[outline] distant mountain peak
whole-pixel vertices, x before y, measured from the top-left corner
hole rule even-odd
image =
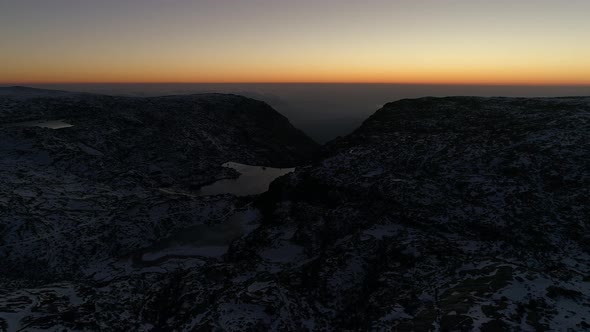
[[[25,86],[20,86],[16,85],[14,86],[0,87],[0,96],[21,97],[41,97],[64,96],[68,96],[84,94],[89,94],[87,93],[75,92],[71,92],[59,90],[37,88]]]

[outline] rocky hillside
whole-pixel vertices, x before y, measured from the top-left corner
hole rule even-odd
[[[325,147],[325,156],[314,165],[276,183],[265,199],[266,224],[246,241],[235,245],[233,259],[237,262],[250,258],[274,273],[266,277],[267,289],[255,295],[251,301],[258,304],[270,295],[286,299],[277,308],[292,306],[289,316],[274,314],[273,318],[292,328],[314,322],[323,328],[424,331],[435,330],[577,330],[590,327],[590,133],[590,98],[535,99],[475,98],[425,98],[388,103],[352,134]],[[268,259],[268,252],[284,252],[276,260]]]
[[[265,218],[263,225],[247,237],[235,242],[222,266],[213,266],[206,272],[224,275],[219,281],[213,281],[202,272],[188,271],[179,284],[208,285],[197,290],[183,289],[207,311],[196,319],[201,328],[295,330],[384,330],[415,331],[582,330],[590,327],[590,252],[589,248],[590,192],[590,98],[538,99],[427,98],[389,103],[352,134],[325,147],[325,155],[314,164],[278,180],[259,202]],[[189,309],[179,317],[193,317]]]
[[[6,278],[0,312],[9,326],[79,330],[272,331],[478,331],[584,330],[590,328],[590,203],[590,98],[527,99],[458,97],[405,100],[385,105],[352,134],[325,146],[322,155],[311,164],[273,182],[270,191],[255,199],[257,226],[233,241],[227,252],[220,256],[180,257],[141,251],[146,243],[126,244],[121,260],[89,265],[78,278],[24,285],[21,277]],[[130,191],[113,198],[113,187],[104,187],[101,174],[93,175],[91,188],[67,185],[70,176],[82,177],[75,168],[47,187],[33,184],[53,180],[29,173],[20,177],[16,161],[1,169],[14,181],[4,197],[20,201],[0,202],[0,212],[11,211],[8,206],[20,206],[19,223],[44,224],[51,235],[51,220],[64,220],[60,212],[77,221],[92,214],[112,220],[101,225],[121,225],[111,234],[92,229],[101,244],[85,253],[87,257],[103,250],[122,251],[108,242],[119,243],[148,229],[163,232],[172,224],[179,229],[206,219],[222,225],[232,222],[222,212],[245,202],[230,195],[177,199],[152,195],[147,184],[137,189],[135,183],[164,183],[138,166],[133,181],[118,180],[112,186]],[[28,158],[45,166],[45,146],[33,157],[28,155],[32,145],[19,145],[24,138],[56,134],[48,130],[11,128],[2,130],[3,135],[20,135],[8,160]],[[57,206],[41,217],[27,219],[31,210],[51,204],[72,204],[72,192],[52,191],[63,183],[63,190],[77,190],[78,197],[97,192],[92,206]],[[171,187],[182,186],[186,178],[164,170]],[[77,149],[105,153],[98,138]],[[130,149],[120,155],[153,162],[153,157],[133,156]],[[77,165],[94,165],[69,157]],[[61,141],[42,139],[47,146]],[[76,118],[63,116],[74,123]]]
[[[219,179],[237,177],[237,172],[220,166],[224,162],[233,161],[256,165],[279,165],[292,166],[302,163],[316,148],[316,144],[292,126],[287,119],[262,102],[234,95],[213,94],[148,98],[115,97],[16,87],[0,89],[0,258],[0,275],[55,280],[79,276],[82,270],[97,262],[124,255],[152,243],[178,229],[224,216],[235,207],[235,197],[192,197],[199,187]],[[74,126],[56,130],[31,126],[29,122],[59,119]]]

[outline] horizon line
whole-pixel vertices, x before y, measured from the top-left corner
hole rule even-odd
[[[0,85],[5,86],[47,85],[97,85],[101,84],[110,85],[129,85],[133,84],[140,85],[155,85],[159,84],[163,85],[184,84],[220,85],[225,84],[284,84],[331,85],[392,85],[441,86],[498,86],[531,87],[590,87],[590,82],[586,83],[544,83],[524,82],[520,83],[516,82],[500,82],[496,83],[486,82],[451,82],[447,83],[439,82],[347,82],[336,81],[334,82],[300,81],[263,81],[259,82],[255,81],[229,81],[209,82],[165,81],[161,82],[155,81],[150,82],[124,81],[117,81],[111,82],[107,81],[85,82],[78,82],[74,81],[68,82],[51,81],[25,82],[0,82]]]

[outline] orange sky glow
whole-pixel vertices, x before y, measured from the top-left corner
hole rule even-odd
[[[450,0],[396,1],[372,0],[362,2],[349,0],[287,1],[278,0],[218,1],[153,0],[124,2],[109,0],[99,2],[64,0],[49,2],[23,0],[1,5],[0,12],[9,13],[0,23],[0,39],[3,49],[0,53],[0,84],[53,83],[187,83],[191,82],[218,83],[274,82],[353,83],[564,85],[590,85],[590,21],[586,18],[590,8],[589,1],[520,0],[510,1]]]

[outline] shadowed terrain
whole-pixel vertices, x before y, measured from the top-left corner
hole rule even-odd
[[[401,331],[462,330],[581,330],[590,327],[590,253],[588,233],[590,185],[590,98],[426,98],[388,103],[352,134],[329,143],[315,156],[315,145],[260,103],[236,96],[210,95],[143,99],[78,95],[69,97],[76,106],[46,108],[39,102],[4,99],[5,123],[33,120],[25,110],[38,108],[45,119],[61,119],[75,126],[56,130],[27,127],[0,128],[3,169],[1,205],[3,260],[11,265],[3,271],[0,316],[8,326],[44,328],[135,330],[228,330],[232,331],[287,330],[397,330]],[[314,160],[273,182],[268,192],[250,197],[195,195],[204,182],[237,175],[220,164],[227,161],[280,166],[305,160],[308,155]],[[182,237],[183,244],[199,233],[218,238],[223,231],[235,233],[227,250],[219,254],[167,246]],[[106,98],[117,112],[87,111],[87,116],[74,117],[74,109],[80,110],[79,97],[89,106],[102,103],[87,101]],[[281,133],[269,130],[269,122],[256,118],[258,107],[284,127]],[[235,117],[250,128],[248,141],[234,125]],[[236,231],[239,223],[247,223],[247,231]],[[38,272],[43,270],[47,277],[39,281]],[[112,161],[107,152],[118,154]],[[35,266],[23,264],[36,259]]]

